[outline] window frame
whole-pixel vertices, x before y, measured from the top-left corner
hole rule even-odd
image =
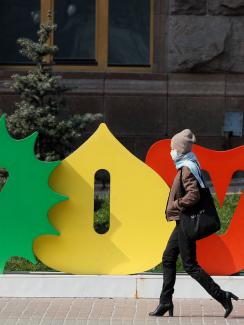
[[[149,66],[144,67],[136,66],[108,66],[108,61],[109,15],[109,0],[96,0],[96,16],[95,55],[97,65],[81,65],[77,64],[75,65],[67,63],[65,64],[56,62],[53,67],[53,71],[68,72],[77,72],[81,71],[88,72],[138,72],[153,73],[154,39],[154,0],[150,0],[150,50],[150,59]],[[54,12],[55,0],[40,0],[41,23],[49,22],[54,23]],[[29,69],[34,65],[30,64],[20,64],[16,63],[11,65],[5,64],[0,65],[1,70],[16,70],[17,67],[19,71]],[[50,63],[52,62],[52,56],[50,55],[45,57],[45,62]],[[48,40],[48,44],[53,44],[54,38],[53,33]]]

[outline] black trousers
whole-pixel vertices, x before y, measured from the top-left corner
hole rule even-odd
[[[222,290],[218,284],[214,282],[212,278],[198,265],[196,257],[196,241],[189,240],[184,234],[180,226],[180,221],[176,221],[176,225],[169,239],[165,250],[163,254],[162,262],[163,268],[163,284],[162,291],[160,297],[160,303],[171,303],[174,291],[174,287],[176,278],[176,265],[177,259],[180,253],[185,271],[193,278],[215,299],[220,302],[225,299],[225,291]]]

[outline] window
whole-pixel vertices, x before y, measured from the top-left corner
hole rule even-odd
[[[55,22],[58,26],[54,39],[59,48],[56,58],[56,62],[84,64],[96,64],[95,45],[95,40],[96,32],[95,28],[96,24],[96,0],[74,0],[70,1],[64,0],[58,0],[55,4],[55,13],[54,18]]]
[[[0,5],[0,45],[1,43],[0,52],[0,63],[10,64],[23,63],[28,63],[27,59],[20,55],[18,51],[18,46],[16,40],[21,37],[27,37],[36,40],[36,32],[39,26],[40,20],[40,0],[1,0]]]
[[[145,66],[150,65],[150,55],[149,51],[150,45],[150,1],[146,0],[109,0],[109,39],[108,62],[109,65],[120,66],[133,66],[140,65]]]
[[[152,64],[153,8],[153,0],[30,0],[0,0],[0,27],[6,32],[1,34],[0,64],[27,64],[18,52],[16,41],[17,37],[25,37],[36,39],[36,31],[40,22],[51,20],[58,25],[58,29],[50,39],[50,43],[54,43],[60,48],[56,55],[46,59],[55,61],[57,69],[73,71],[81,70],[94,71],[151,71]]]

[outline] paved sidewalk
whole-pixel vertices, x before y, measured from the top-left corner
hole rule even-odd
[[[148,312],[153,310],[156,306],[158,301],[154,299],[119,299],[67,298],[0,298],[0,325],[11,325],[15,324],[22,325],[38,324],[43,325],[123,325],[141,325],[145,324],[152,325],[167,324],[178,325],[202,325],[223,324],[227,325],[232,324],[244,324],[244,300],[240,300],[234,303],[234,310],[227,320],[223,318],[224,310],[217,302],[209,299],[175,299],[174,317],[152,317],[148,316]]]

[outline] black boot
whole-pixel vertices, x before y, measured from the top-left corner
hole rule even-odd
[[[225,294],[225,298],[219,302],[223,305],[223,306],[225,309],[225,313],[224,318],[228,317],[231,312],[232,312],[233,308],[232,301],[231,299],[238,300],[239,298],[233,294],[234,293],[228,292],[226,290]]]
[[[173,317],[173,307],[174,309],[173,303],[170,303],[166,304],[160,303],[154,311],[149,313],[149,316],[163,316],[167,311],[169,312],[169,316],[172,317]]]

